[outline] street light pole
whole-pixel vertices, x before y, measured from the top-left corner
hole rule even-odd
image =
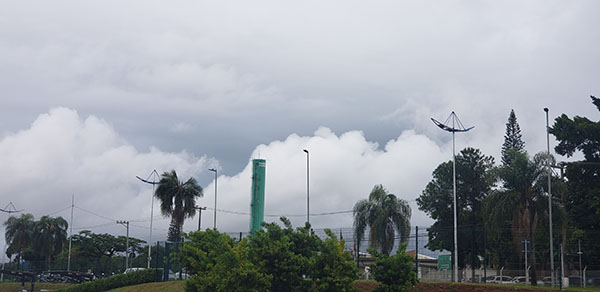
[[[202,211],[207,209],[207,207],[202,207],[196,206],[195,208],[200,211],[199,212],[198,217],[199,217],[198,222],[198,231],[201,231],[201,215]]]
[[[436,125],[443,130],[447,131],[452,133],[453,149],[453,208],[454,230],[454,281],[458,283],[458,254],[457,231],[457,205],[456,182],[456,166],[455,143],[455,132],[467,132],[475,127],[465,128],[462,124],[456,115],[454,110],[447,119],[445,123],[442,123],[432,118],[431,119],[434,123]],[[450,121],[450,119],[453,126],[449,127]]]
[[[310,208],[309,199],[309,160],[309,152],[307,149],[303,149],[303,150],[306,154],[306,159],[307,167],[306,165],[307,177],[306,176],[307,184],[306,189],[307,195],[307,222],[310,223],[309,217],[310,211],[309,213]]]
[[[549,112],[549,108],[544,108],[546,115],[546,121],[547,143],[547,159],[548,185],[548,191],[549,213],[549,231],[550,253],[551,269],[551,273],[552,289],[555,285],[555,270],[554,266],[553,245],[553,234],[552,211],[552,203],[551,180],[550,156],[549,135],[549,117],[548,119]]]
[[[130,266],[128,265],[129,253],[129,221],[116,221],[117,224],[120,224],[126,227],[126,254],[125,269],[126,269]]]
[[[147,267],[149,270],[151,263],[151,251],[152,241],[153,219],[153,207],[154,203],[155,187],[156,184],[159,184],[159,182],[156,182],[156,177],[158,177],[159,176],[156,170],[153,170],[149,176],[148,175],[148,179],[143,179],[138,176],[135,177],[139,179],[139,180],[145,183],[152,184],[153,188],[153,191],[151,197],[151,210],[150,227],[150,231],[148,244],[148,248]],[[153,177],[153,181],[148,181],[151,176]]]
[[[214,172],[215,176],[214,180],[215,188],[214,187],[215,191],[214,210],[214,214],[213,227],[216,231],[217,210],[217,176],[218,172],[217,169],[213,168],[211,168],[207,170]]]

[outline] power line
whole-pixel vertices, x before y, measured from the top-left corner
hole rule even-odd
[[[345,210],[341,211],[337,211],[320,213],[312,213],[311,216],[323,216],[334,215],[351,213],[354,211],[352,210]],[[305,214],[266,214],[263,216],[268,217],[304,217],[307,215]],[[250,213],[221,209],[216,209],[217,211],[231,214],[240,215],[250,216]],[[207,209],[212,210],[216,210],[213,208],[208,207]]]

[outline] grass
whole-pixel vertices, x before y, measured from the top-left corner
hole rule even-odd
[[[35,291],[39,291],[43,289],[50,291],[59,289],[67,287],[72,284],[58,283],[35,283],[34,287]],[[0,292],[10,292],[21,291],[21,282],[5,282],[0,284]],[[25,289],[30,292],[31,287],[31,283],[25,282]]]
[[[183,286],[185,281],[180,281],[158,282],[141,284],[132,286],[123,287],[111,290],[108,292],[183,292],[184,290]]]

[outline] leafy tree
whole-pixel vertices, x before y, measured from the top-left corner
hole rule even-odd
[[[264,229],[258,230],[253,234],[248,237],[248,244],[250,249],[249,254],[250,261],[258,266],[261,273],[272,276],[271,287],[271,292],[296,291],[309,291],[313,282],[305,276],[310,276],[312,260],[311,259],[316,255],[320,239],[315,235],[308,222],[304,227],[300,227],[294,230],[290,222],[286,217],[280,218],[286,228],[282,228],[275,223],[263,223]]]
[[[30,246],[32,239],[33,233],[32,235],[34,220],[33,214],[21,214],[21,217],[9,217],[5,223],[4,221],[5,231],[5,239],[8,246],[6,252],[6,253],[9,258],[14,254],[16,254],[20,262],[23,256],[24,250]]]
[[[506,133],[504,137],[504,142],[502,146],[501,157],[502,164],[505,165],[510,164],[510,158],[509,151],[514,150],[520,152],[524,152],[524,143],[522,140],[520,127],[517,120],[514,110],[511,110],[508,120],[506,124]]]
[[[372,249],[380,249],[383,254],[388,255],[392,251],[396,232],[401,236],[401,242],[407,242],[410,231],[410,226],[411,208],[405,200],[399,199],[394,194],[389,194],[385,188],[381,185],[376,185],[371,192],[368,199],[361,200],[355,204],[353,209],[354,219],[354,229],[355,237],[359,243],[363,238],[368,226],[369,229],[369,244]]]
[[[550,133],[554,135],[559,143],[555,148],[556,153],[570,157],[576,152],[582,152],[584,159],[580,161],[566,163],[567,193],[565,199],[565,205],[570,221],[575,227],[583,232],[581,236],[583,242],[587,242],[588,248],[584,251],[586,255],[583,260],[588,263],[598,262],[600,258],[600,244],[598,240],[598,226],[600,226],[600,183],[600,121],[593,121],[585,117],[577,116],[571,119],[565,113],[556,118],[554,124],[550,129]],[[600,99],[591,95],[591,101],[600,112]]]
[[[66,220],[61,217],[57,217],[55,218],[47,216],[42,216],[39,221],[34,223],[34,233],[33,237],[34,241],[34,247],[45,259],[47,267],[50,267],[52,257],[60,253],[67,242],[67,232],[68,224]]]
[[[116,237],[110,234],[97,234],[88,230],[84,230],[72,236],[72,247],[73,266],[78,266],[84,270],[91,268],[96,273],[103,273],[107,274],[115,272],[123,272],[123,261],[114,262],[113,260],[117,254],[125,252],[126,244],[126,237],[122,236]],[[130,252],[137,254],[143,253],[145,249],[143,245],[144,241],[130,236],[129,241]]]
[[[229,236],[214,230],[207,229],[206,231],[191,232],[188,236],[189,241],[185,242],[178,259],[186,266],[188,273],[192,273],[192,278],[185,283],[185,291],[189,292],[204,291],[233,291],[256,292],[269,291],[271,276],[261,273],[258,268],[248,258],[249,249],[246,238],[238,244]]]
[[[159,199],[161,212],[165,216],[171,216],[171,222],[168,234],[168,240],[178,242],[181,238],[181,232],[185,218],[189,218],[195,216],[195,201],[197,197],[203,197],[202,188],[194,178],[190,178],[185,182],[179,180],[176,173],[174,169],[170,172],[164,172],[159,183],[158,187],[155,192],[155,197]]]
[[[314,290],[320,292],[337,292],[354,291],[353,281],[358,278],[358,269],[353,263],[351,255],[346,251],[344,251],[345,244],[344,240],[338,240],[334,233],[330,230],[326,229],[327,238],[319,244],[319,251],[314,257],[314,263],[311,274],[314,282]]]
[[[375,257],[375,262],[370,266],[374,279],[381,283],[372,292],[394,292],[411,291],[411,288],[415,286],[418,280],[413,268],[412,256],[406,254],[405,251],[407,244],[403,242],[395,255],[389,256],[380,253],[376,250],[370,248],[369,252]]]
[[[458,251],[459,265],[462,269],[470,260],[471,267],[478,267],[480,262],[476,259],[483,249],[483,237],[480,233],[483,229],[483,217],[482,210],[484,198],[489,194],[496,180],[496,176],[493,157],[483,155],[478,149],[470,148],[464,148],[456,157],[457,210],[458,228]],[[417,201],[418,207],[436,221],[428,230],[429,236],[428,248],[435,250],[454,250],[453,219],[453,168],[452,161],[441,163],[434,171],[433,177]]]

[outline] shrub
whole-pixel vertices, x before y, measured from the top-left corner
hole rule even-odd
[[[395,255],[391,256],[383,255],[375,250],[369,248],[369,252],[376,258],[375,262],[371,266],[372,275],[375,280],[381,283],[381,285],[375,288],[372,292],[396,292],[409,291],[417,282],[417,278],[413,268],[412,257],[404,253],[407,245],[407,244],[403,242]]]
[[[148,269],[125,274],[119,274],[106,278],[71,286],[57,291],[68,292],[97,292],[106,291],[121,287],[146,283],[155,281],[157,277],[157,270],[153,269]]]
[[[335,234],[331,230],[327,229],[325,231],[329,237],[319,244],[319,253],[314,258],[314,263],[312,269],[312,278],[314,282],[314,290],[320,292],[340,292],[355,291],[353,283],[358,277],[358,270],[354,263],[350,254],[346,251],[344,251],[345,243],[343,240],[338,240]]]

